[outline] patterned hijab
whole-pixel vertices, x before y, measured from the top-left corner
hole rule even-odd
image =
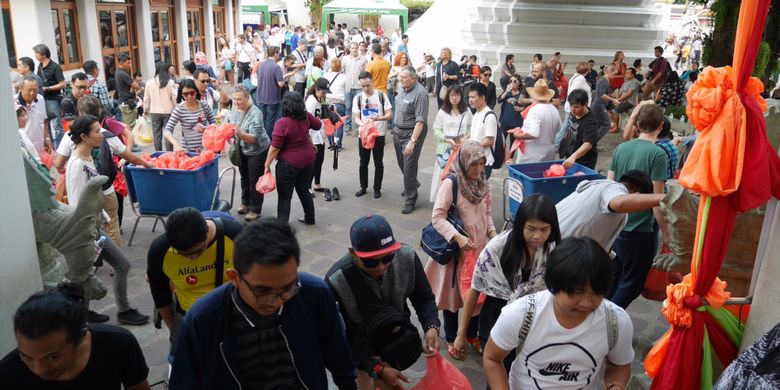
[[[483,171],[478,179],[470,179],[467,174],[469,166],[473,163],[482,159],[486,160],[483,147],[478,141],[468,140],[460,148],[457,156],[457,160],[452,164],[451,171],[457,178],[458,187],[461,194],[472,203],[477,204],[490,192],[489,184]]]

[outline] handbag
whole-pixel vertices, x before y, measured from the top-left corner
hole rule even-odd
[[[442,265],[446,265],[457,256],[459,249],[457,242],[448,242],[433,225],[433,223],[429,223],[422,231],[420,245],[423,251],[430,256],[433,260]],[[460,234],[469,237],[463,226],[463,223],[458,214],[456,206],[458,193],[457,179],[451,175],[446,178],[452,181],[452,201],[448,212],[447,219],[455,228]]]
[[[225,60],[224,69],[227,73],[228,72],[233,70],[233,63],[231,59],[227,59]]]
[[[570,122],[560,142],[558,150],[559,157],[563,158],[567,158],[573,154],[578,148],[577,142],[577,138],[578,124]]]
[[[242,125],[243,125],[245,120],[248,115],[248,112],[244,114],[238,127],[235,131],[233,136],[234,142],[229,146],[228,151],[228,156],[230,161],[234,166],[239,167],[241,164],[241,156],[242,156],[240,144],[240,139],[238,134]]]

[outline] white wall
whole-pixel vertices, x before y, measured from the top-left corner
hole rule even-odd
[[[14,35],[17,57],[22,57],[26,56],[35,59],[33,49],[35,45],[42,43],[48,46],[51,52],[51,59],[58,63],[60,62],[57,53],[54,32],[51,15],[50,0],[10,0],[11,16],[12,24],[14,28]],[[32,21],[34,28],[28,28]]]
[[[181,76],[183,74],[182,67],[183,62],[191,58],[189,47],[187,24],[186,4],[184,0],[176,0],[175,3],[174,17],[176,18],[176,32],[178,39],[178,57],[179,69],[177,69],[177,75]]]
[[[205,39],[206,41],[204,50],[207,56],[208,62],[214,66],[216,74],[217,57],[216,54],[214,32],[215,32],[213,16],[213,8],[211,0],[203,0]]]
[[[151,28],[150,6],[148,1],[141,1],[135,3],[136,36],[139,49],[139,64],[144,81],[154,76],[155,72],[155,68],[154,49]]]
[[[2,186],[0,193],[0,261],[0,335],[0,357],[16,347],[13,330],[12,319],[16,309],[29,295],[42,289],[42,285],[36,249],[24,169],[20,151],[19,142],[12,98],[9,94],[0,94],[0,119],[0,126],[5,130],[0,132],[0,180]],[[8,57],[4,29],[0,28],[0,63],[8,64]],[[9,72],[0,72],[0,90],[10,91]],[[0,17],[0,27],[3,22]]]

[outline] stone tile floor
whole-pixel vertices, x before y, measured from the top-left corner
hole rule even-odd
[[[293,197],[291,219],[296,231],[302,249],[301,270],[322,276],[345,252],[349,242],[348,228],[355,219],[365,214],[381,214],[391,222],[396,238],[417,248],[421,229],[430,221],[432,205],[428,201],[435,154],[435,139],[431,130],[425,142],[419,168],[420,194],[416,211],[408,215],[402,215],[402,177],[396,163],[392,142],[387,142],[385,153],[385,174],[381,199],[373,199],[371,192],[359,199],[353,196],[358,189],[358,168],[357,137],[345,136],[344,146],[348,149],[339,154],[339,170],[332,170],[333,152],[327,150],[323,171],[323,186],[339,188],[342,200],[326,202],[320,192],[315,201],[317,225],[307,227],[295,221],[303,213],[299,201]],[[660,311],[660,303],[646,300],[640,297],[629,308],[634,327],[635,362],[632,368],[635,377],[630,388],[647,388],[648,381],[642,366],[643,357],[668,326]],[[146,267],[146,252],[151,242],[162,230],[161,225],[152,233],[152,220],[146,219],[140,222],[132,246],[123,248],[132,265],[129,278],[129,297],[132,304],[145,314],[152,314],[153,302],[144,276]],[[149,382],[153,384],[161,382],[167,376],[168,328],[155,329],[151,324],[127,327],[139,340],[150,368]],[[464,362],[450,360],[469,378],[475,389],[483,389],[486,383],[482,370],[481,357],[472,352]],[[495,171],[490,181],[492,186],[494,220],[498,230],[503,225],[502,206],[502,181],[506,176],[506,167]],[[618,134],[609,134],[603,139],[597,169],[606,171],[614,148],[620,141]],[[96,310],[111,315],[110,324],[116,324],[116,309],[110,288],[109,296],[91,306]],[[124,239],[128,242],[135,216],[126,201],[123,225]],[[276,192],[266,196],[262,214],[267,217],[276,215]],[[422,357],[410,370],[411,379],[419,379],[424,373],[425,363]],[[104,266],[97,273],[107,286],[111,284],[110,268]],[[225,196],[230,193],[230,175],[221,183],[220,192]],[[436,102],[432,100],[429,123],[433,123]],[[222,158],[219,163],[220,170],[229,167],[230,162]],[[237,179],[235,202],[240,202],[240,187]],[[369,180],[373,181],[373,165],[369,165]],[[164,385],[158,384],[153,388],[161,389]],[[143,149],[148,153],[152,149],[148,147]],[[446,356],[446,347],[440,350]]]

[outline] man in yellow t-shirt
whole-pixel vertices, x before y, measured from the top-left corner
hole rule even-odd
[[[372,46],[373,60],[366,66],[365,70],[371,74],[372,81],[376,90],[387,93],[387,86],[388,78],[391,68],[390,62],[383,58],[381,53],[382,49],[380,43],[374,43]]]
[[[240,233],[242,226],[226,213],[206,212],[202,213],[194,208],[182,208],[173,211],[167,218],[165,234],[158,237],[151,244],[148,253],[147,275],[154,303],[170,332],[171,354],[175,352],[175,347],[183,317],[195,301],[228,280],[224,270],[233,267],[233,240]],[[222,269],[221,275],[217,276],[218,256],[221,247]]]

